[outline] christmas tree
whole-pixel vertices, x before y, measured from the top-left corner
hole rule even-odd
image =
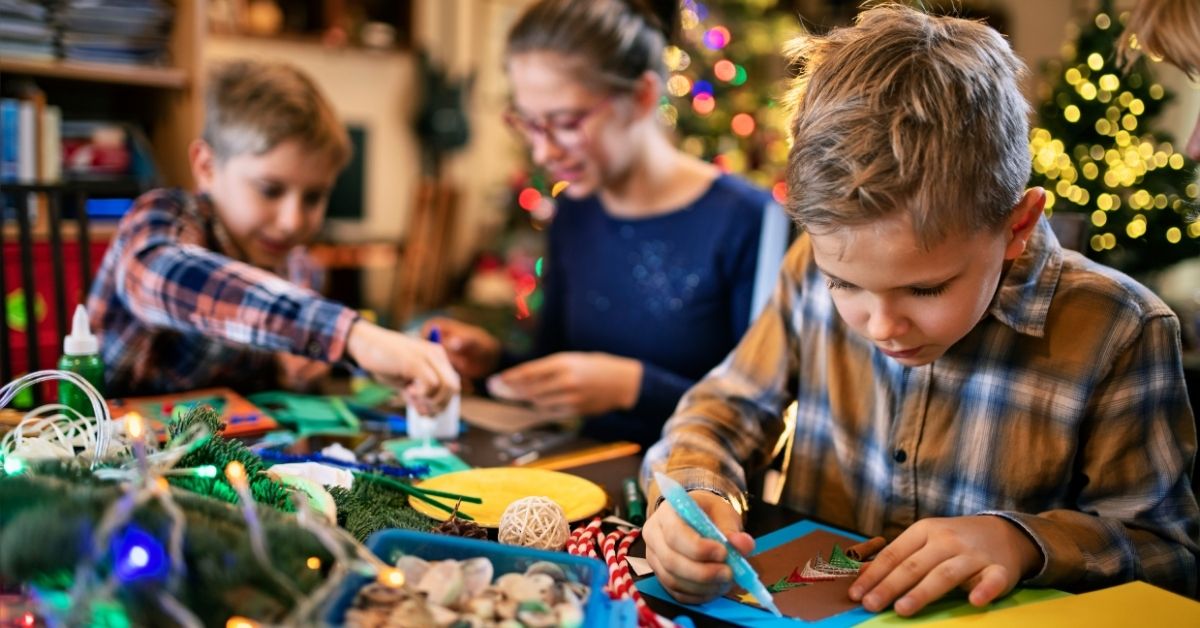
[[[786,62],[780,53],[783,43],[801,33],[795,14],[776,6],[776,0],[714,0],[709,2],[681,1],[679,43],[665,50],[665,60],[669,74],[660,114],[668,125],[676,128],[683,149],[772,190],[777,200],[784,199],[784,174],[788,150],[787,114],[779,100],[787,88]]]
[[[1090,256],[1104,263],[1134,274],[1162,268],[1182,259],[1200,255],[1200,222],[1196,222],[1198,187],[1194,180],[1195,165],[1150,125],[1170,97],[1162,85],[1156,82],[1144,57],[1124,72],[1115,50],[1123,27],[1111,0],[1102,0],[1099,11],[1082,24],[1071,27],[1078,32],[1073,43],[1065,44],[1061,61],[1048,64],[1038,112],[1039,124],[1030,132],[1034,171],[1030,183],[1047,189],[1047,214],[1062,210],[1088,214],[1091,223]]]

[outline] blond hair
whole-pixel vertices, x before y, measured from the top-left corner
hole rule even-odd
[[[1141,0],[1130,13],[1120,44],[1120,54],[1130,64],[1138,57],[1138,51],[1143,50],[1176,66],[1194,80],[1200,79],[1200,3],[1196,0]]]
[[[218,160],[225,160],[238,155],[262,155],[288,140],[299,140],[306,148],[326,154],[335,168],[343,168],[352,153],[347,132],[329,103],[309,77],[295,67],[283,63],[237,60],[224,63],[214,68],[210,75],[206,93],[205,121],[202,139],[209,144]]]
[[[1032,166],[1028,143],[1028,106],[1018,85],[1026,69],[1000,34],[983,24],[962,19],[930,16],[903,6],[888,4],[869,9],[858,16],[855,26],[834,30],[822,37],[801,37],[789,46],[792,59],[802,67],[788,95],[794,112],[787,178],[789,213],[811,232],[868,224],[902,210],[910,213],[918,243],[930,248],[950,235],[973,233],[1003,225],[1023,194]]]

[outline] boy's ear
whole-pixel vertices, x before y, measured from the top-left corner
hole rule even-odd
[[[188,152],[192,175],[198,191],[206,191],[210,189],[216,167],[217,167],[215,154],[210,145],[202,139],[195,139],[189,146]]]
[[[1008,240],[1005,253],[1005,260],[1015,260],[1025,249],[1027,243],[1043,214],[1046,200],[1046,194],[1044,188],[1036,187],[1028,190],[1015,207],[1006,229],[1008,233]]]

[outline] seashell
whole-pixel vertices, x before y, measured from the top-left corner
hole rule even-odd
[[[387,618],[387,625],[391,628],[427,628],[435,623],[428,604],[424,601],[417,598],[411,598],[395,606]]]
[[[472,558],[461,563],[465,584],[465,594],[469,597],[476,597],[491,584],[494,574],[494,568],[490,560],[486,558]]]
[[[405,577],[405,582],[410,583],[419,583],[431,565],[429,562],[416,556],[404,555],[397,560],[395,567],[402,571]]]
[[[460,614],[444,606],[432,605],[428,607],[433,621],[438,627],[447,627],[457,622]]]
[[[497,599],[491,596],[482,595],[473,598],[468,601],[466,605],[466,609],[470,616],[486,620],[491,620],[495,618],[497,607]]]
[[[536,599],[548,605],[552,605],[558,601],[558,587],[554,578],[544,573],[536,573],[525,577],[529,587],[537,592],[535,598],[525,598],[521,600]]]
[[[558,625],[557,614],[548,606],[540,602],[523,602],[519,607],[517,614],[517,619],[528,628],[553,628]]]
[[[372,582],[364,587],[356,599],[356,603],[361,607],[386,606],[390,607],[412,596],[412,592],[403,588],[392,588],[378,582]]]
[[[567,580],[567,575],[564,570],[560,565],[546,561],[538,561],[529,566],[525,571],[525,575],[544,574],[550,576],[557,582],[563,582]]]
[[[584,621],[583,605],[579,598],[568,588],[563,588],[563,601],[553,607],[558,618],[558,623],[561,628],[582,628]]]
[[[462,566],[456,561],[448,560],[433,563],[421,578],[417,586],[417,591],[424,593],[429,603],[436,605],[449,607],[457,605],[465,590],[465,581]]]

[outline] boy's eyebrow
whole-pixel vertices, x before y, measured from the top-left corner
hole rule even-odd
[[[948,283],[958,278],[961,273],[956,271],[953,275],[944,279],[922,282],[912,283],[898,288],[927,288],[940,286]],[[814,261],[814,265],[816,265],[819,271],[835,282],[851,286],[857,286],[854,282],[847,281],[827,271]]]

